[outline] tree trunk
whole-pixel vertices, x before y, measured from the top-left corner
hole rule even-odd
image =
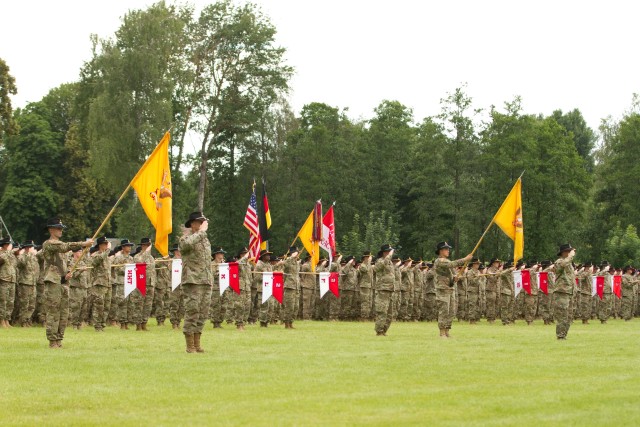
[[[207,142],[209,138],[210,131],[208,128],[203,139],[201,149],[201,161],[199,170],[200,174],[199,180],[198,195],[198,203],[197,207],[198,211],[204,211],[204,199],[206,188],[207,169],[208,159],[208,155]]]

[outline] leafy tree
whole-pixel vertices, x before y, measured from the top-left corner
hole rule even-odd
[[[13,111],[10,96],[17,94],[17,87],[15,83],[15,79],[10,73],[9,67],[4,60],[0,57],[0,148],[6,138],[17,133],[18,128],[13,116]]]
[[[605,243],[604,247],[603,256],[616,267],[621,268],[627,265],[636,265],[640,256],[640,237],[638,236],[636,226],[630,225],[623,229],[618,221],[614,228],[610,231],[609,236]]]
[[[561,110],[554,110],[552,116],[566,131],[573,139],[578,153],[584,160],[585,167],[589,172],[593,172],[594,164],[593,151],[595,147],[595,143],[597,139],[595,132],[588,126],[580,110],[576,109],[564,114]]]
[[[353,255],[357,257],[361,255],[365,250],[369,250],[375,253],[378,248],[384,244],[389,244],[396,245],[398,242],[398,236],[397,225],[394,221],[392,215],[382,210],[378,215],[371,212],[368,217],[361,223],[360,215],[356,214],[354,220],[352,228],[344,234],[339,249],[345,255]]]

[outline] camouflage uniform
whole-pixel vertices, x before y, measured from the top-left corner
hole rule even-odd
[[[36,283],[36,293],[35,308],[34,312],[33,317],[34,322],[44,325],[45,320],[46,316],[45,310],[44,295],[44,260],[43,251],[39,250],[36,255],[36,259],[38,260],[39,268],[39,276]]]
[[[130,297],[135,301],[133,305],[134,309],[135,317],[134,323],[141,326],[141,328],[146,330],[146,325],[151,314],[155,294],[156,280],[155,260],[149,251],[143,250],[132,258],[135,263],[146,263],[146,291],[144,296],[139,291],[136,293],[137,289],[130,294]]]
[[[467,285],[467,281],[465,277],[461,274],[461,278],[457,281],[456,286],[456,302],[457,300],[456,317],[460,320],[468,320],[468,310]]]
[[[578,275],[580,298],[580,316],[584,324],[591,318],[592,312],[592,278],[591,274],[587,269]]]
[[[184,299],[182,285],[180,284],[174,289],[170,291],[169,298],[169,311],[170,321],[173,327],[174,328],[178,328],[181,322],[185,315]]]
[[[414,275],[410,267],[401,266],[400,269],[401,276],[400,297],[400,304],[397,315],[399,320],[405,321],[409,320],[409,310],[412,309],[411,302],[411,295],[413,288]]]
[[[86,268],[89,264],[87,259],[84,256],[77,264],[76,269],[73,273],[69,281],[69,321],[74,327],[79,329],[83,321],[82,312],[87,303],[87,291],[89,276],[89,272]]]
[[[513,322],[514,297],[513,299],[514,287],[512,269],[507,269],[500,273],[500,287],[501,315],[501,320],[504,326]]]
[[[315,291],[316,285],[316,276],[312,274],[300,274],[300,279],[302,298],[302,313],[301,318],[304,320],[310,320],[312,317],[315,305],[315,299],[316,295]],[[311,268],[311,263],[307,261],[300,266],[300,273],[312,273]]]
[[[603,276],[605,281],[602,300],[597,300],[597,314],[598,318],[602,323],[606,323],[611,315],[612,299],[613,294],[612,293],[611,281],[613,280],[613,276],[609,272],[603,271],[598,274],[598,276]]]
[[[238,262],[240,294],[232,293],[233,299],[233,315],[236,326],[243,326],[247,323],[251,306],[251,287],[252,277],[251,267],[247,259],[245,258]]]
[[[500,301],[499,284],[500,272],[499,268],[492,266],[488,269],[488,275],[486,278],[485,292],[486,306],[486,317],[489,322],[493,323],[497,316],[497,308]]]
[[[438,257],[434,263],[436,296],[438,315],[438,326],[441,331],[441,335],[448,332],[451,328],[454,315],[455,299],[454,283],[455,269],[465,264],[465,260],[461,259],[453,261],[443,257]]]
[[[481,279],[479,270],[470,269],[466,274],[467,288],[468,315],[469,321],[474,322],[480,321],[479,299]]]
[[[269,322],[269,300],[262,304],[262,293],[263,279],[262,274],[253,274],[253,282],[256,289],[256,295],[257,303],[259,307],[258,314],[258,319],[263,327],[267,326]],[[253,273],[258,273],[269,272],[273,271],[272,267],[270,263],[259,260],[256,265]]]
[[[528,324],[534,321],[536,315],[538,296],[538,285],[537,276],[536,272],[530,270],[530,278],[531,294],[524,292],[520,292],[524,294],[524,317]]]
[[[115,319],[122,325],[126,325],[129,321],[130,316],[128,312],[129,302],[129,296],[125,298],[124,293],[125,269],[124,265],[134,263],[134,258],[130,255],[126,255],[123,252],[113,259],[113,264],[122,265],[121,267],[113,267],[115,275],[115,289],[112,301],[112,306],[115,310]]]
[[[435,272],[433,269],[429,269],[425,274],[425,295],[424,312],[424,316],[425,320],[430,321],[437,320],[437,308],[435,282]]]
[[[633,301],[635,281],[634,277],[630,274],[624,274],[622,277],[622,308],[621,312],[622,316],[625,321],[631,320],[633,316]]]
[[[3,324],[10,321],[13,309],[13,305],[10,302],[11,288],[15,286],[14,281],[16,274],[15,267],[12,259],[14,256],[12,252],[7,250],[0,250],[0,320]]]
[[[187,336],[201,333],[205,322],[208,317],[211,298],[213,279],[211,265],[211,246],[206,231],[197,231],[192,234],[180,237],[179,247],[183,262],[181,286],[183,294],[185,310],[185,318],[183,331]]]
[[[551,265],[543,270],[543,272],[547,273],[548,280],[547,293],[541,292],[539,294],[539,310],[545,324],[550,324],[553,320],[553,308],[552,304],[553,292],[555,281],[554,267]]]
[[[158,325],[163,325],[167,315],[168,308],[165,304],[167,297],[167,293],[170,292],[171,286],[171,272],[172,264],[171,260],[168,256],[163,258],[162,262],[159,262],[156,271],[156,284],[152,312],[156,319]],[[166,260],[169,262],[164,262]]]
[[[98,331],[103,330],[106,322],[106,315],[105,311],[107,302],[110,302],[109,293],[111,290],[111,262],[109,258],[109,250],[101,252],[97,252],[92,256],[92,260],[93,272],[92,270],[93,281],[90,293],[93,307],[92,308],[93,312],[92,319],[94,328]]]
[[[219,262],[213,261],[211,267],[210,267],[212,275],[213,280],[212,289],[209,312],[210,319],[214,326],[215,327],[220,327],[220,326],[224,320],[224,314],[222,308],[222,297],[220,294],[218,263]]]
[[[338,320],[340,313],[340,302],[339,298],[334,295],[333,292],[327,292],[322,300],[325,300],[327,316],[330,321],[334,321]],[[329,270],[331,272],[335,272],[340,273],[340,267],[338,263],[334,262],[331,266]],[[339,290],[342,286],[342,275],[339,278]]]
[[[569,303],[575,287],[575,274],[572,262],[573,256],[571,255],[567,257],[558,259],[555,263],[555,270],[556,276],[554,294],[554,316],[556,323],[556,337],[563,340],[567,336],[571,323],[569,308]]]
[[[340,287],[340,300],[341,320],[355,320],[354,309],[356,302],[357,272],[351,261],[341,268]]]
[[[298,259],[293,257],[289,257],[284,262],[284,272],[285,274],[284,279],[283,312],[283,320],[286,326],[287,327],[291,327],[296,314],[296,302],[298,294],[297,293],[300,285],[299,280],[300,265]]]
[[[19,282],[18,286],[19,316],[19,323],[24,326],[28,325],[35,309],[36,286],[36,282],[39,276],[39,267],[36,255],[26,252],[18,257],[18,274]]]
[[[372,303],[373,269],[372,264],[363,262],[358,269],[358,283],[360,290],[360,299],[361,303],[360,312],[361,319],[368,320],[372,319]]]
[[[81,242],[69,243],[64,243],[58,240],[50,239],[44,242],[43,247],[44,266],[45,274],[44,278],[45,288],[46,335],[50,343],[57,343],[61,345],[68,320],[69,314],[69,299],[68,286],[62,282],[67,271],[67,260],[66,253],[81,246]]]
[[[420,320],[422,316],[422,311],[424,292],[424,276],[420,267],[420,263],[412,268],[414,276],[414,283],[413,304],[411,318],[414,320]]]
[[[390,256],[378,258],[375,265],[376,279],[376,295],[375,308],[376,313],[375,330],[378,335],[385,335],[393,319],[396,315],[395,310],[397,310],[394,291],[399,287],[399,283],[396,283],[396,272]]]

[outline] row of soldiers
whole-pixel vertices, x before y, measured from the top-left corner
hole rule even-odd
[[[297,247],[289,248],[288,255],[280,258],[267,251],[261,251],[257,265],[248,259],[248,249],[244,248],[228,261],[239,261],[242,281],[241,291],[238,296],[229,288],[220,296],[218,278],[218,265],[226,260],[227,252],[219,246],[212,251],[212,290],[209,317],[215,329],[224,323],[233,324],[239,329],[259,321],[262,327],[281,321],[292,328],[293,319],[343,321],[367,321],[375,318],[376,284],[375,259],[368,250],[359,258],[335,254],[331,262],[325,258],[320,259],[316,272],[328,271],[338,273],[339,297],[329,292],[321,298],[317,274],[312,273],[310,256],[300,260]],[[113,251],[108,240],[102,236],[89,251],[89,257],[82,257],[83,249],[78,246],[67,254],[69,264],[77,264],[69,281],[69,311],[68,322],[78,329],[86,322],[101,332],[107,324],[126,330],[134,324],[137,330],[147,330],[148,318],[155,317],[159,326],[169,319],[174,329],[178,329],[184,316],[184,304],[181,287],[171,291],[171,258],[181,256],[178,246],[172,247],[168,258],[156,259],[149,253],[153,242],[148,238],[142,239],[135,252],[133,243],[125,239]],[[536,318],[542,318],[546,325],[553,322],[554,264],[549,261],[510,262],[493,259],[486,265],[473,258],[467,268],[459,267],[455,289],[455,312],[458,320],[475,323],[484,317],[490,322],[500,319],[504,325],[512,323],[517,319],[525,319],[529,324]],[[44,323],[46,313],[44,301],[44,262],[42,249],[30,241],[14,248],[8,239],[0,242],[0,319],[4,328],[13,325],[29,326],[33,323]],[[604,324],[611,317],[629,319],[640,314],[640,301],[637,277],[638,273],[629,266],[621,270],[604,261],[595,267],[592,263],[575,266],[578,278],[570,303],[571,317],[585,322],[597,318]],[[394,306],[392,321],[432,321],[438,318],[433,264],[394,255],[391,260],[394,268]],[[285,272],[285,286],[288,290],[289,309],[270,298],[264,305],[261,300],[261,273],[268,271]],[[144,262],[147,266],[147,284],[145,295],[137,289],[124,298],[124,265]],[[515,298],[512,271],[517,269],[531,271],[531,294],[523,291]],[[606,281],[603,298],[592,296],[592,275],[603,275]],[[613,295],[611,283],[614,275],[626,275],[620,299]],[[539,290],[538,275],[541,271],[548,274],[548,294]],[[286,279],[293,274],[297,274],[298,280]]]

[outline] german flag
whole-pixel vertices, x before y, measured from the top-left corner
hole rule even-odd
[[[270,236],[269,231],[271,224],[271,219],[267,194],[266,185],[264,177],[262,177],[262,201],[259,212],[259,225],[261,241],[261,249],[268,249],[268,240]]]

